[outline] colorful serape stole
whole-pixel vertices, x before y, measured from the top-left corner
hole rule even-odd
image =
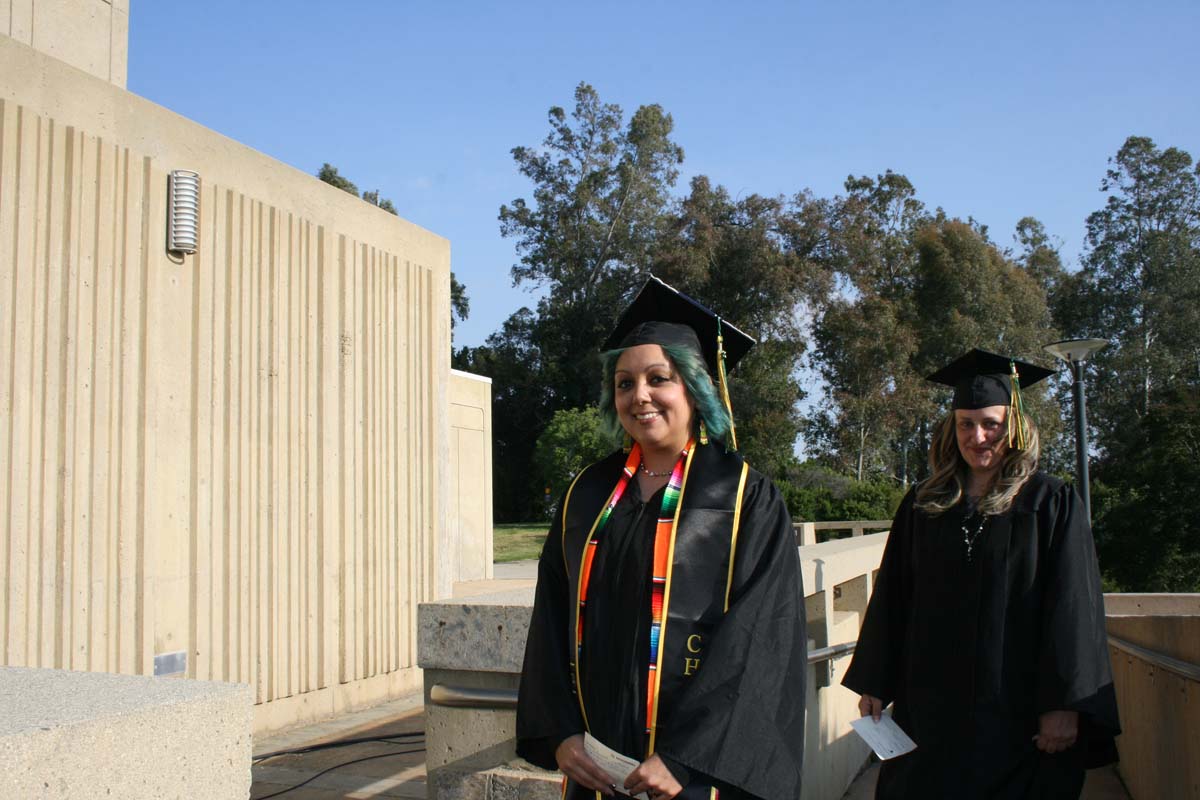
[[[609,502],[603,510],[595,527],[595,531],[586,546],[582,568],[578,605],[576,630],[577,636],[577,659],[581,655],[583,640],[583,617],[586,605],[591,570],[596,550],[601,540],[612,511],[623,495],[630,479],[634,474],[641,460],[640,445],[635,443],[626,461],[620,478],[610,497]]]
[[[694,446],[690,439],[688,444],[677,460],[666,487],[656,527],[653,558],[651,597],[650,649],[647,682],[646,733],[650,734],[656,699],[656,675],[660,637],[663,620],[664,597],[675,517],[680,497],[684,471],[688,454]]]

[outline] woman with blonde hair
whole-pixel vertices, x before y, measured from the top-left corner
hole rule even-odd
[[[1105,634],[1103,601],[1093,539],[1082,503],[1072,487],[1038,469],[1039,443],[1036,425],[1023,408],[1020,392],[1053,373],[1036,365],[973,349],[928,378],[955,388],[953,410],[936,427],[929,455],[931,476],[908,493],[896,514],[852,663],[842,683],[860,694],[860,713],[877,719],[890,702],[895,720],[917,744],[917,749],[882,765],[876,792],[877,799],[1078,798],[1086,769],[1114,761],[1118,719]]]

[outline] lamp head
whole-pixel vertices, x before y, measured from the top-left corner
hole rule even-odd
[[[1107,346],[1109,342],[1103,339],[1074,339],[1070,340],[1064,340],[1046,345],[1042,348],[1047,352],[1060,359],[1070,363],[1086,361],[1091,355]]]

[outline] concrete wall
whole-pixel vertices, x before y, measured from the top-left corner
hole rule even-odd
[[[449,547],[455,552],[454,567],[456,582],[484,580],[493,577],[492,453],[491,379],[452,369],[450,387],[450,489]]]
[[[123,88],[126,84],[129,19],[129,0],[0,0],[0,33],[110,83]]]
[[[188,677],[246,683],[255,689],[257,729],[275,728],[378,700],[419,686],[414,633],[417,603],[451,593],[456,553],[449,540],[449,242],[8,37],[0,35],[0,664],[151,675],[159,655],[182,653]],[[166,173],[175,168],[197,170],[202,180],[200,251],[181,260],[165,253]]]
[[[220,683],[34,669],[0,668],[0,690],[4,711],[0,720],[0,797],[51,800],[110,797],[125,800],[160,800],[164,798],[201,797],[211,800],[242,800],[250,794],[252,694],[249,687]]]

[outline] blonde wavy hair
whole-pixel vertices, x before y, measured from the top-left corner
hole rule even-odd
[[[919,485],[916,495],[916,508],[936,517],[961,501],[965,493],[969,468],[958,449],[955,416],[953,410],[938,423],[934,431],[929,454],[930,477]],[[1003,457],[997,479],[987,494],[979,500],[978,510],[985,515],[998,515],[1008,511],[1021,488],[1037,470],[1040,452],[1038,431],[1035,422],[1027,415],[1023,415],[1027,425],[1027,446],[1023,451],[1010,447]]]

